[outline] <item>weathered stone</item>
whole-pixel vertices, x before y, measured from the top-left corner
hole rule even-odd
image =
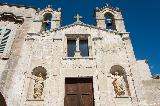
[[[147,106],[151,105],[156,106],[160,106],[160,83],[159,79],[152,79],[150,71],[147,62],[144,60],[136,60],[128,32],[126,31],[121,13],[119,9],[108,6],[95,10],[96,26],[85,24],[79,20],[82,17],[77,17],[78,21],[66,26],[61,26],[61,9],[54,10],[49,6],[43,10],[37,9],[31,7],[2,4],[0,7],[0,29],[4,30],[7,29],[12,29],[8,39],[3,53],[0,53],[0,91],[4,97],[8,106],[64,106],[65,90],[65,78],[86,78],[88,77],[93,78],[94,102],[95,106]],[[67,39],[88,39],[88,46],[89,56],[84,57],[80,55],[79,45],[76,45],[76,49],[79,54],[72,57],[67,57]],[[42,29],[44,22],[50,22],[44,20],[44,16],[47,16],[48,14],[52,14],[51,25],[51,29],[47,30]],[[111,15],[114,20],[114,29],[107,29],[105,15]],[[37,76],[40,72],[44,81],[35,87],[35,80],[33,76]],[[123,85],[123,95],[120,94],[116,95],[115,89],[121,88],[121,82]],[[39,99],[35,99],[33,96],[37,88],[40,92]],[[117,78],[122,78],[120,82],[114,81],[118,79],[113,78],[115,72],[118,72]],[[4,34],[0,32],[0,41],[1,43]],[[13,13],[8,15],[2,13]],[[23,20],[22,23],[18,20]],[[19,17],[23,18],[19,19]]]

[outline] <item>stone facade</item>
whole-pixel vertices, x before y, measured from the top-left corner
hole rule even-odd
[[[129,32],[126,31],[121,12],[118,8],[114,8],[109,5],[107,5],[102,8],[95,8],[94,14],[96,21],[96,26],[85,24],[78,19],[80,18],[77,14],[77,21],[72,24],[65,26],[61,26],[61,9],[54,10],[49,6],[42,10],[31,7],[2,4],[0,6],[0,38],[2,51],[0,54],[0,93],[4,96],[7,106],[64,106],[65,90],[65,78],[85,78],[89,77],[93,79],[94,105],[97,106],[160,106],[160,79],[152,79],[149,67],[145,60],[136,60],[129,35]],[[74,57],[68,57],[67,47],[67,42],[68,38],[72,38],[76,39],[76,49]],[[89,56],[81,56],[79,48],[79,39],[84,38],[88,40],[88,48]],[[50,22],[51,26],[49,30],[44,27],[46,22]],[[107,22],[113,25],[113,29],[107,29]],[[44,19],[45,17],[50,15],[52,16],[50,21]],[[3,50],[3,39],[8,39],[5,43],[5,47]],[[9,34],[5,31],[8,29],[12,30]],[[106,21],[106,16],[112,17]],[[10,37],[5,38],[6,34]]]

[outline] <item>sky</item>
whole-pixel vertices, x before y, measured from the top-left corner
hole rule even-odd
[[[82,21],[85,23],[90,24],[95,24],[95,19],[93,16],[94,9],[97,7],[101,8],[102,7],[107,3],[111,4],[114,7],[118,7],[121,9],[125,24],[128,33],[129,31],[135,55],[137,60],[141,60],[145,59],[148,60],[148,63],[150,67],[152,75],[153,74],[160,74],[160,5],[159,7],[160,1],[158,0],[0,0],[0,3],[4,3],[21,5],[32,6],[34,7],[43,9],[44,8],[48,5],[52,5],[52,8],[56,9],[61,7],[62,11],[62,25],[66,25],[71,24],[76,20],[73,17],[78,13],[83,17]]]

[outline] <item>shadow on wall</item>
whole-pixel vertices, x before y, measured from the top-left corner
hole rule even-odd
[[[7,106],[4,98],[2,94],[1,93],[0,91],[0,106]]]
[[[160,74],[155,74],[157,75],[152,75],[152,78],[155,79],[160,79]]]

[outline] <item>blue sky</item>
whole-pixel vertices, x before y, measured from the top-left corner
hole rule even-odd
[[[134,49],[135,54],[137,59],[147,59],[152,73],[155,74],[159,73],[160,74],[160,28],[160,5],[159,7],[160,1],[158,0],[0,0],[0,3],[5,3],[23,5],[32,6],[42,8],[46,7],[49,3],[54,9],[61,8],[62,10],[62,23],[63,25],[67,25],[72,23],[76,20],[73,17],[78,13],[82,16],[84,17],[82,21],[85,23],[91,24],[95,24],[95,20],[93,16],[93,12],[96,7],[102,7],[107,3],[111,4],[114,7],[119,7],[122,11],[123,16],[125,23],[127,31],[131,33],[131,38]]]

